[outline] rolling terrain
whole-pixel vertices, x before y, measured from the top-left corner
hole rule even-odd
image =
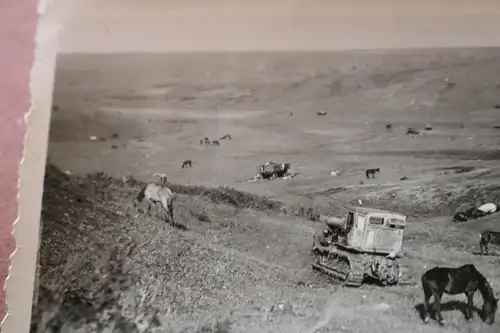
[[[91,247],[93,235],[105,244],[127,234],[142,245],[132,261],[139,280],[120,302],[133,303],[135,292],[156,296],[150,305],[166,314],[161,324],[175,331],[218,317],[229,319],[231,332],[384,332],[390,329],[411,332],[498,332],[500,320],[489,328],[477,316],[467,324],[460,310],[446,311],[447,327],[441,328],[434,321],[424,326],[415,307],[422,302],[421,284],[383,288],[367,285],[357,289],[342,288],[311,271],[310,249],[313,235],[324,227],[295,213],[301,205],[324,214],[341,215],[345,205],[361,199],[364,205],[394,210],[410,216],[405,236],[403,263],[417,282],[424,271],[433,266],[473,263],[490,279],[493,289],[500,293],[500,270],[497,256],[477,256],[478,233],[486,228],[499,228],[497,215],[455,225],[450,220],[456,209],[485,202],[500,202],[500,77],[500,49],[453,49],[362,52],[209,54],[59,55],[49,146],[49,161],[58,167],[48,167],[44,198],[42,257],[43,284],[53,278],[66,257]],[[160,220],[137,213],[130,205],[140,187],[121,182],[122,176],[152,182],[154,173],[166,173],[177,195],[175,218],[190,228],[183,233]],[[297,175],[294,179],[250,182],[260,164],[270,160],[290,163]],[[230,133],[233,139],[221,141],[221,146],[203,146],[198,141],[204,137],[216,139]],[[364,170],[372,167],[381,169],[374,179],[365,179]],[[111,180],[85,175],[103,171]],[[465,300],[465,296],[445,296],[444,301]],[[408,126],[419,130],[421,135],[406,135]],[[185,159],[193,160],[193,168],[180,168]],[[235,189],[222,193],[218,186]],[[71,171],[79,176],[66,175],[61,171]],[[329,174],[339,169],[339,177]],[[476,306],[483,304],[478,294]]]

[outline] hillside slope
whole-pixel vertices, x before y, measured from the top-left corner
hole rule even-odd
[[[321,332],[339,331],[356,332],[378,325],[377,332],[393,326],[417,332],[433,332],[438,327],[422,326],[414,308],[421,296],[419,287],[405,286],[384,289],[368,285],[358,289],[341,288],[311,270],[309,253],[313,233],[323,228],[322,224],[283,214],[266,199],[242,193],[231,204],[225,200],[220,189],[205,189],[202,195],[183,194],[179,192],[199,192],[191,187],[171,185],[177,192],[175,216],[177,221],[188,225],[189,231],[180,231],[166,224],[160,216],[151,218],[132,209],[130,203],[141,187],[141,182],[116,180],[105,175],[67,176],[53,166],[49,166],[46,174],[41,255],[42,273],[41,284],[45,289],[61,278],[66,260],[83,253],[86,268],[97,264],[100,257],[124,239],[129,239],[137,245],[137,250],[129,259],[135,281],[119,298],[123,317],[132,320],[142,313],[159,312],[160,332],[170,329],[179,333],[184,328],[192,332],[219,318],[219,327],[233,332],[251,332],[257,329],[267,332],[283,332],[300,327],[305,331],[316,331],[314,327],[321,327]],[[473,262],[492,279],[494,289],[500,288],[499,267],[488,258],[474,257],[472,253],[477,243],[477,233],[450,227],[446,221],[436,220],[409,225],[405,239],[405,266],[415,278],[431,265]],[[463,332],[461,313],[446,314],[451,322],[450,332]],[[494,328],[486,327],[477,319],[471,326],[474,332],[494,332]],[[385,322],[377,320],[372,314],[384,312]],[[85,268],[75,274],[96,274]],[[84,315],[72,313],[70,317],[77,321]]]
[[[63,171],[80,175],[68,177],[55,169],[48,169],[44,201],[44,234],[42,253],[46,285],[57,276],[65,259],[79,252],[95,263],[94,258],[130,238],[138,245],[129,263],[137,274],[134,284],[119,297],[124,315],[137,319],[137,311],[155,307],[160,311],[163,325],[178,331],[213,317],[229,319],[231,332],[387,332],[394,329],[404,332],[498,332],[498,325],[488,328],[477,318],[466,324],[459,310],[446,312],[447,328],[422,324],[414,307],[423,301],[419,285],[382,288],[367,285],[355,290],[337,287],[311,271],[310,252],[312,234],[325,226],[304,217],[301,208],[325,214],[341,215],[345,204],[361,201],[363,205],[387,208],[410,216],[405,234],[403,263],[416,282],[424,271],[434,265],[460,266],[472,262],[489,278],[495,291],[500,289],[500,274],[497,256],[477,256],[478,233],[486,228],[499,228],[496,215],[454,226],[450,221],[454,212],[467,206],[500,201],[499,128],[500,49],[451,49],[368,52],[197,54],[66,55],[59,57],[54,102],[58,107],[52,116],[49,151],[50,160]],[[178,198],[175,211],[176,219],[190,228],[185,232],[170,227],[159,217],[147,217],[130,208],[141,182],[122,183],[123,176],[150,182],[155,173],[166,173]],[[267,161],[290,162],[297,177],[286,180],[250,182],[260,164]],[[218,139],[227,133],[233,137],[217,146],[199,145],[200,138]],[[365,169],[380,168],[375,178],[366,179]],[[418,135],[406,135],[409,126],[422,132]],[[192,160],[192,168],[181,168],[183,160]],[[463,300],[461,296],[445,298]]]

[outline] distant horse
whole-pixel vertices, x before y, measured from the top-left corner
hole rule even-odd
[[[182,168],[188,167],[186,166],[192,167],[192,161],[190,160],[185,160],[182,164]]]
[[[213,145],[220,146],[220,142],[218,140],[214,140],[210,143]]]
[[[455,268],[447,267],[435,267],[425,272],[421,277],[422,287],[424,292],[423,319],[427,324],[429,317],[429,299],[434,296],[434,302],[433,306],[440,324],[444,326],[445,322],[441,312],[441,300],[443,293],[451,295],[465,294],[467,298],[467,307],[465,316],[468,321],[473,317],[473,300],[475,292],[479,290],[484,301],[481,312],[483,320],[490,326],[494,323],[498,300],[496,299],[492,289],[488,281],[476,268],[472,263]]]
[[[480,247],[480,251],[481,255],[485,254],[488,255],[489,253],[488,249],[488,245],[492,244],[495,245],[500,245],[500,232],[493,231],[489,230],[486,230],[480,234],[480,242],[479,240]]]
[[[390,129],[392,129],[392,124],[387,124],[386,123],[385,128],[389,130]]]
[[[210,140],[206,137],[201,140],[200,141],[200,145],[208,145],[210,144]]]
[[[151,209],[154,204],[156,208],[159,202],[163,208],[167,213],[169,217],[170,224],[175,225],[173,214],[173,194],[171,190],[167,187],[163,186],[159,186],[153,183],[150,183],[144,186],[136,197],[133,202],[134,207],[136,207],[146,199],[148,203],[148,215],[151,215]]]
[[[407,128],[406,134],[411,135],[419,135],[420,133],[419,131],[413,128]]]
[[[380,168],[376,168],[374,169],[367,169],[365,172],[366,178],[369,179],[370,177],[371,174],[373,179],[374,177],[375,179],[375,173],[380,172]]]
[[[223,136],[219,139],[222,140],[232,140],[232,136],[229,134],[227,134]]]

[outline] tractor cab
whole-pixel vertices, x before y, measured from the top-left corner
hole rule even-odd
[[[399,214],[372,208],[358,207],[351,207],[348,211],[345,224],[345,235],[343,243],[347,246],[360,251],[370,253],[386,253],[388,254],[401,251],[404,230],[406,225],[406,216]]]
[[[360,207],[349,207],[347,214],[344,219],[334,218],[328,218],[324,220],[328,227],[323,236],[332,237],[331,242],[361,252],[377,254],[387,254],[396,253],[401,250],[404,230],[406,225],[406,216],[396,213],[372,208]]]

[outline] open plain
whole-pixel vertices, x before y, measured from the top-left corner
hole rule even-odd
[[[219,320],[219,332],[383,332],[499,332],[500,318],[489,327],[477,315],[468,323],[460,310],[466,296],[445,296],[447,326],[441,327],[434,321],[424,325],[416,308],[423,300],[419,275],[435,265],[456,266],[473,262],[500,296],[500,259],[496,256],[478,256],[478,233],[487,228],[500,228],[499,214],[455,225],[450,221],[457,208],[500,200],[500,49],[450,49],[356,52],[137,54],[63,54],[59,56],[49,143],[49,162],[80,177],[65,175],[52,167],[47,169],[43,211],[42,285],[53,279],[64,260],[71,255],[91,248],[87,232],[106,244],[126,234],[142,244],[132,261],[139,280],[120,300],[127,305],[139,299],[144,309],[156,307],[162,315],[162,331],[197,331],[203,323]],[[363,205],[392,210],[408,215],[402,262],[417,284],[388,287],[365,285],[358,289],[344,288],[311,271],[312,235],[324,229],[324,224],[268,206],[233,200],[221,200],[208,189],[224,186],[255,195],[256,201],[266,198],[294,208],[302,206],[329,215],[342,215],[344,205],[361,201]],[[177,230],[160,220],[136,213],[130,205],[139,188],[119,184],[122,177],[153,181],[153,173],[166,173],[170,183],[205,188],[195,193],[179,189],[175,209],[176,220],[190,227],[188,231]],[[249,182],[260,165],[267,161],[290,162],[296,178]],[[98,171],[116,179],[110,184],[96,181],[87,187],[86,174]],[[220,141],[220,146],[200,145],[200,138],[218,139],[228,133],[233,139]],[[381,168],[374,179],[365,178],[365,169]],[[192,159],[192,168],[181,168],[182,161]],[[417,135],[405,134],[409,126],[421,132]],[[482,300],[478,293],[474,304],[480,308]]]

